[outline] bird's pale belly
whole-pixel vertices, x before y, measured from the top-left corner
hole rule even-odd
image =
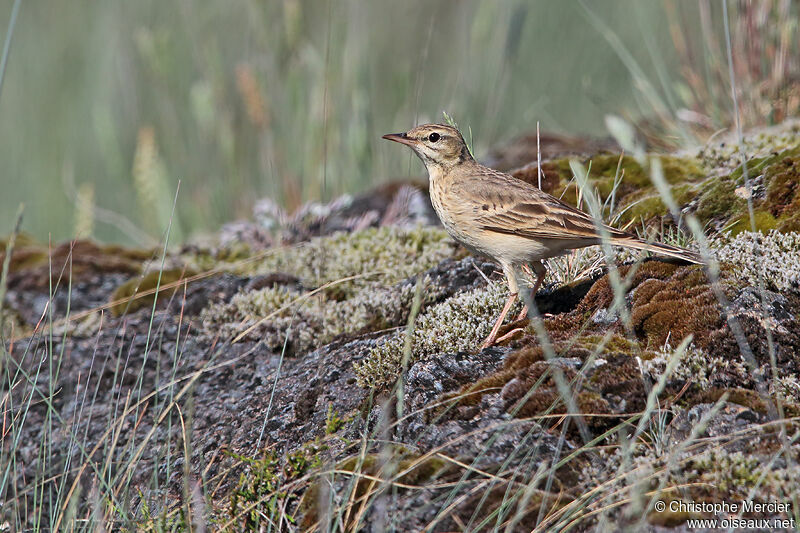
[[[551,257],[558,254],[547,249],[546,244],[521,237],[488,231],[478,225],[472,217],[469,209],[449,209],[442,204],[438,195],[431,194],[432,204],[447,233],[471,252],[486,256],[500,263],[520,264],[546,257]]]

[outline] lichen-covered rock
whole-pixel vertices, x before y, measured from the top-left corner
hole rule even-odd
[[[8,402],[17,448],[5,452],[18,465],[8,475],[22,506],[36,507],[44,494],[60,494],[73,483],[80,516],[89,516],[97,502],[88,497],[108,480],[114,487],[109,514],[124,507],[133,529],[157,523],[180,530],[185,511],[204,498],[214,525],[224,530],[255,529],[267,523],[315,530],[330,517],[341,529],[474,530],[648,529],[685,523],[688,514],[658,514],[647,507],[652,498],[789,500],[800,479],[793,457],[800,406],[800,243],[798,239],[797,130],[785,129],[779,140],[746,137],[756,232],[752,234],[739,152],[722,147],[661,157],[666,177],[681,208],[702,218],[719,270],[712,278],[704,268],[620,252],[610,269],[595,248],[552,260],[544,289],[534,298],[542,322],[505,324],[503,344],[478,352],[508,293],[497,266],[466,255],[439,228],[382,226],[375,212],[395,204],[399,191],[356,204],[309,207],[264,241],[208,246],[188,246],[167,252],[161,268],[160,251],[125,251],[82,242],[56,247],[57,270],[67,273],[72,249],[73,283],[51,283],[48,251],[23,237],[14,255],[0,331],[12,370],[25,378],[9,380]],[[667,241],[687,245],[685,234],[660,228],[665,207],[649,184],[648,170],[632,158],[602,153],[582,156],[614,222],[646,220]],[[544,188],[571,201],[577,200],[567,159],[545,161]],[[417,287],[423,287],[411,338],[405,337]],[[538,169],[528,166],[520,177],[535,180]],[[296,245],[262,249],[284,239]],[[270,212],[255,224],[269,225]]]
[[[471,351],[490,333],[494,319],[498,316],[508,298],[508,289],[504,283],[495,283],[473,291],[459,294],[431,308],[419,317],[415,324],[406,365],[412,364],[417,360],[428,355],[445,352]],[[403,331],[396,334],[383,344],[371,351],[367,359],[355,368],[361,386],[372,388],[381,388],[391,385],[402,370],[405,351],[406,335]],[[509,314],[520,313],[523,304],[517,301]]]
[[[748,285],[757,286],[762,283],[770,290],[785,291],[800,288],[800,233],[794,232],[784,233],[774,230],[766,234],[749,232],[743,232],[733,237],[722,237],[714,241],[714,255],[718,261],[736,266],[730,270],[730,274]]]
[[[777,154],[786,150],[797,146],[800,141],[800,120],[789,120],[778,125],[744,132],[741,144],[735,132],[731,132],[721,137],[717,137],[699,148],[691,148],[679,151],[677,155],[690,155],[698,158],[706,169],[717,174],[725,174],[734,170],[742,164],[742,154],[749,158],[762,158]]]

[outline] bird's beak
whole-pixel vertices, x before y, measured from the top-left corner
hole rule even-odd
[[[415,144],[413,140],[407,136],[407,133],[399,133],[397,134],[387,134],[382,136],[382,138],[411,146]]]

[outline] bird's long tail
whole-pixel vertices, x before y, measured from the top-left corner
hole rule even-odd
[[[618,238],[612,240],[612,244],[640,250],[650,251],[651,252],[672,257],[696,264],[703,264],[704,262],[700,254],[694,251],[670,245],[659,243],[653,243],[647,242],[634,238]]]

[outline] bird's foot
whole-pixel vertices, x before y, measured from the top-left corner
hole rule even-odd
[[[496,338],[495,344],[497,344],[510,340],[520,334],[524,333],[524,327],[517,327],[506,333],[497,339]]]

